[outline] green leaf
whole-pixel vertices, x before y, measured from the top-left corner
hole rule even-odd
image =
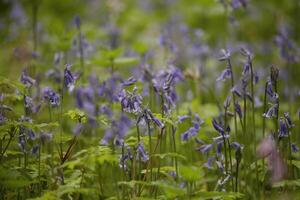
[[[286,187],[293,187],[297,186],[295,187],[300,187],[300,179],[295,179],[297,180],[285,180],[278,182],[274,183],[272,186],[273,188]]]
[[[74,110],[69,110],[66,114],[65,112],[65,116],[71,117],[69,118],[76,122],[86,123],[87,122],[87,118],[84,112],[78,109],[72,109]]]
[[[215,199],[213,198],[222,199],[233,199],[242,198],[244,195],[240,193],[228,192],[209,191],[199,191],[194,194],[201,199]]]
[[[169,153],[159,154],[154,154],[151,156],[158,157],[161,159],[165,159],[167,157],[175,157],[179,158],[183,160],[186,160],[186,157],[180,154],[173,152],[167,152]]]
[[[204,176],[204,172],[203,172],[202,168],[194,166],[180,166],[180,170],[179,170],[182,177],[188,181],[192,181],[191,182],[199,180]]]
[[[19,83],[16,81],[14,82],[10,80],[3,77],[0,77],[0,92],[3,93],[15,93],[16,89],[17,89],[22,92],[24,92],[25,88],[25,86],[23,84]]]
[[[292,164],[299,169],[300,169],[300,161],[296,160],[292,160]]]
[[[134,57],[118,57],[120,58],[116,58],[114,61],[114,65],[118,67],[122,67],[131,66],[138,64],[140,60],[138,59],[140,58]]]

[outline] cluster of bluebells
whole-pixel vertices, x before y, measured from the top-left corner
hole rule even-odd
[[[142,99],[143,99],[141,95],[139,94],[137,94],[137,87],[134,87],[133,91],[131,92],[128,91],[124,89],[121,91],[119,96],[121,105],[123,111],[130,113],[132,113],[136,114],[141,112],[142,110]]]
[[[75,88],[75,81],[77,78],[77,76],[71,72],[71,65],[67,64],[64,71],[64,85],[70,92],[74,90],[73,89]]]
[[[45,87],[42,92],[43,94],[43,98],[45,102],[49,105],[54,108],[59,106],[60,104],[60,98],[59,94],[54,91],[54,90],[49,87]]]
[[[276,116],[277,116],[278,112],[279,100],[279,95],[273,90],[273,86],[271,80],[272,79],[268,79],[266,85],[266,93],[269,100],[269,102],[271,105],[267,111],[267,112],[262,115],[267,118],[272,118]]]
[[[123,140],[128,131],[129,131],[132,124],[132,122],[125,114],[121,114],[121,116],[117,119],[112,120],[111,125],[111,127],[107,128],[103,137],[101,141],[101,144],[103,144],[107,145],[113,139],[116,144],[120,144],[121,143],[120,140]]]
[[[28,88],[29,88],[36,83],[36,80],[27,75],[26,70],[23,70],[20,78],[21,83],[22,83]]]
[[[200,125],[204,123],[204,120],[200,118],[198,114],[195,114],[194,119],[192,121],[193,126],[188,129],[188,130],[181,134],[181,140],[183,141],[187,141],[192,137],[198,136],[197,135],[200,129]],[[181,116],[183,117],[179,117],[179,121],[182,122],[189,117],[187,116]]]
[[[137,121],[137,125],[139,125],[139,124],[144,122],[145,123],[146,123],[149,127],[151,122],[157,126],[157,127],[161,129],[165,127],[164,123],[156,117],[153,114],[149,109],[144,109],[138,116]]]
[[[290,35],[289,31],[290,32],[286,26],[280,26],[278,32],[277,36],[275,38],[275,42],[278,47],[279,48],[281,57],[289,63],[294,63],[299,61],[299,48],[296,43],[296,42],[291,39]]]
[[[184,79],[182,72],[177,68],[172,65],[170,65],[168,71],[161,70],[159,73],[152,77],[152,82],[154,90],[157,95],[163,99],[164,103],[163,107],[165,112],[169,111],[172,107],[176,107],[176,102],[178,99],[178,97],[175,90],[175,84]]]

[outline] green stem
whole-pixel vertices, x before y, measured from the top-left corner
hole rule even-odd
[[[234,85],[234,78],[233,71],[230,59],[228,59],[228,66],[230,67],[231,73],[231,86],[233,89]],[[237,140],[237,118],[235,108],[234,111],[234,118],[235,134],[235,140]],[[232,95],[233,101],[235,104],[236,100],[234,92],[232,92]]]

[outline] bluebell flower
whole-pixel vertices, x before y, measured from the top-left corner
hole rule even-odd
[[[136,93],[137,88],[134,88],[133,92],[129,92],[123,89],[120,93],[119,96],[120,101],[121,105],[123,111],[130,113],[138,114],[139,113],[142,111],[142,101],[143,99],[141,95]]]
[[[223,142],[224,139],[229,139],[230,137],[230,135],[229,134],[225,134],[223,135],[212,138],[214,139],[212,140],[216,143]]]
[[[129,78],[122,83],[123,86],[128,86],[133,85],[137,80],[133,77],[131,77]]]
[[[223,142],[218,142],[217,145],[217,156],[219,156],[219,158],[222,154],[222,152]]]
[[[120,168],[124,168],[124,170],[127,170],[128,169],[127,164],[126,165],[127,160],[132,160],[133,158],[133,156],[131,152],[131,148],[128,146],[126,146],[126,150],[124,147],[124,151],[123,155],[120,156],[119,162],[119,166]],[[124,143],[123,145],[125,146]]]
[[[181,134],[181,140],[184,141],[188,141],[189,139],[190,138],[197,135],[198,131],[195,127],[192,127],[190,128],[185,132]]]
[[[296,152],[300,151],[299,150],[298,146],[294,143],[291,143],[291,148],[292,152],[296,153]]]
[[[239,118],[242,118],[242,111],[241,107],[238,102],[235,102],[234,105],[235,112],[238,114]]]
[[[153,75],[152,80],[153,88],[156,94],[157,94],[164,99],[166,104],[165,108],[167,111],[171,109],[171,105],[173,108],[176,107],[176,102],[178,99],[178,97],[175,90],[175,84],[183,80],[183,76],[181,71],[177,68],[172,65],[168,65],[168,71],[164,71],[162,70],[154,76]]]
[[[202,152],[203,153],[207,153],[213,148],[213,144],[205,144],[196,149],[198,151]]]
[[[187,119],[191,117],[187,115],[182,115],[184,116],[177,116],[178,121],[181,123]]]
[[[231,4],[230,4],[233,9],[237,9],[241,7],[242,6],[245,8],[247,5],[246,0],[231,0]]]
[[[185,132],[181,134],[181,139],[182,141],[186,141],[190,139],[189,138],[196,136],[200,129],[200,125],[205,122],[200,118],[198,114],[195,114],[194,120],[191,122],[193,122],[193,126],[191,127]]]
[[[279,123],[278,137],[287,137],[289,136],[289,132],[288,127],[285,121],[282,117],[280,117],[279,122]]]
[[[28,138],[32,140],[35,140],[36,139],[36,135],[32,129],[28,129],[27,132]]]
[[[220,135],[224,135],[225,133],[224,129],[223,128],[216,120],[217,119],[213,119],[212,123],[214,128]]]
[[[262,115],[267,118],[271,118],[277,115],[278,109],[278,104],[273,104],[268,110],[267,112]]]
[[[25,70],[23,70],[20,78],[20,81],[28,88],[35,84],[36,82],[36,80],[35,80],[26,74]]]
[[[33,155],[37,155],[38,154],[39,146],[40,145],[34,145],[31,150],[31,154]]]
[[[149,160],[149,157],[143,145],[141,144],[143,143],[139,143],[137,147],[137,153],[140,158],[141,156],[142,161],[145,162]]]
[[[286,123],[288,127],[289,128],[295,127],[294,126],[294,124],[293,124],[291,119],[289,115],[289,113],[285,112],[284,115],[285,121],[286,119]]]
[[[230,146],[236,150],[241,149],[242,149],[242,146],[237,142],[233,142],[229,145],[232,145]]]
[[[220,61],[225,61],[229,59],[230,59],[231,54],[230,51],[227,51],[224,49],[221,50],[221,56],[217,59]]]
[[[18,145],[21,151],[24,152],[26,151],[26,138],[24,130],[25,130],[25,127],[21,126],[20,127],[20,132],[18,140]]]
[[[231,92],[238,96],[238,97],[242,98],[244,96],[244,92],[243,89],[240,84],[236,85],[231,89]]]
[[[1,114],[3,113],[0,113],[0,114],[0,125],[6,124],[5,123],[7,119]]]
[[[64,86],[69,89],[70,92],[73,91],[74,87],[75,87],[75,83],[76,77],[71,73],[70,68],[71,70],[71,65],[67,64],[64,71]]]
[[[206,163],[204,163],[204,166],[208,168],[208,169],[212,169],[213,167],[213,161],[216,159],[214,157],[210,157],[208,158]]]
[[[121,139],[123,139],[130,129],[130,128],[132,124],[131,120],[124,114],[123,114],[117,119],[112,120],[111,125],[110,127],[105,130],[105,133],[101,141],[101,144],[106,145],[108,145],[111,140],[116,138]]]
[[[80,30],[81,22],[80,17],[77,15],[74,17],[74,22],[78,30],[79,28]]]
[[[30,96],[25,96],[24,102],[24,106],[27,108],[29,108],[33,107],[33,103],[32,98],[28,97]]]
[[[250,74],[250,63],[249,62],[245,62],[242,74],[244,76],[246,76]]]
[[[40,140],[41,138],[42,143],[45,143],[52,140],[53,136],[53,134],[49,132],[45,132],[40,135]]]
[[[226,68],[216,80],[217,81],[223,81],[232,76],[232,72],[230,68]]]
[[[251,59],[252,55],[252,54],[247,48],[243,47],[240,49],[240,53],[244,56],[245,56],[250,59]]]
[[[51,89],[52,88],[47,87],[43,89],[43,99],[53,107],[58,107],[60,103],[60,96]]]
[[[224,109],[226,109],[230,106],[231,100],[231,95],[229,95],[225,98],[227,99],[225,100],[223,105],[224,107]]]
[[[200,139],[196,137],[195,140],[196,143],[199,144],[204,144],[204,142]]]
[[[23,115],[17,120],[21,122],[26,122],[33,123],[32,117],[31,119],[29,116],[25,116]]]

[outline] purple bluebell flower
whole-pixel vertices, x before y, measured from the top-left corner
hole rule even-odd
[[[179,122],[181,123],[187,119],[190,118],[188,115],[184,115],[182,116],[177,116]]]
[[[135,89],[134,87],[133,92],[129,92],[124,89],[120,92],[119,97],[121,105],[123,111],[130,113],[138,114],[139,113],[142,111],[142,101],[143,99],[141,95],[136,93],[136,87]]]
[[[217,119],[213,119],[212,123],[214,128],[220,135],[224,135],[225,133],[224,129],[223,128],[216,120]]]
[[[208,158],[206,163],[204,163],[204,166],[208,168],[208,169],[212,169],[213,167],[213,161],[216,159],[214,157],[210,157]]]
[[[53,136],[53,134],[49,132],[45,132],[41,134],[40,137],[43,144],[47,142],[52,140]]]
[[[224,139],[229,139],[230,137],[230,135],[229,134],[225,134],[223,135],[212,138],[214,139],[212,140],[216,143],[223,142]]]
[[[291,149],[293,153],[295,153],[299,151],[299,150],[298,146],[294,143],[291,143]]]
[[[152,80],[153,88],[156,94],[157,94],[165,100],[166,106],[165,104],[165,109],[170,110],[172,105],[173,108],[176,107],[176,102],[178,99],[178,97],[175,90],[175,84],[183,80],[183,75],[181,71],[177,68],[172,65],[168,65],[168,71],[162,71],[164,70],[159,71],[156,75],[152,77]]]
[[[243,70],[242,75],[245,76],[249,75],[250,71],[250,63],[249,62],[245,62]]]
[[[2,114],[1,112],[0,115],[0,125],[6,124],[5,123],[7,120]]]
[[[197,144],[201,144],[201,145],[205,143],[200,139],[196,137],[195,140],[195,141]]]
[[[28,129],[27,131],[27,135],[29,139],[34,140],[36,139],[36,135],[32,129]]]
[[[181,140],[184,141],[188,141],[189,139],[190,138],[197,135],[198,131],[195,127],[192,127],[190,128],[185,132],[182,134],[181,135]]]
[[[237,9],[241,7],[242,6],[245,8],[247,5],[246,0],[231,0],[231,4],[230,4],[233,9]]]
[[[193,126],[191,127],[185,132],[181,134],[181,139],[182,141],[186,141],[190,139],[189,138],[196,136],[200,129],[200,125],[204,123],[203,119],[200,118],[198,114],[195,114],[194,119],[192,122],[193,122]]]
[[[25,108],[29,108],[33,107],[33,103],[32,98],[31,98],[28,96],[26,96],[24,100],[24,104]]]
[[[217,59],[220,61],[225,61],[229,59],[230,59],[231,54],[230,51],[227,51],[224,49],[221,50],[221,56]]]
[[[73,91],[73,90],[75,86],[76,75],[75,77],[74,74],[71,73],[70,68],[71,70],[71,65],[67,64],[64,71],[64,86],[69,89],[70,92]]]
[[[244,94],[244,93],[243,89],[240,84],[236,85],[231,89],[231,92],[238,96],[238,97],[242,98]]]
[[[238,102],[235,102],[234,105],[235,112],[238,114],[239,118],[242,118],[242,111],[241,107]]]
[[[60,96],[51,89],[52,88],[47,87],[43,89],[43,99],[53,107],[58,107],[60,103]]]
[[[196,150],[201,152],[202,153],[207,153],[213,148],[213,144],[205,144],[203,145],[196,149]]]
[[[129,78],[122,83],[123,86],[128,86],[133,85],[137,80],[133,77],[131,77]]]
[[[23,115],[17,120],[21,122],[26,122],[33,123],[32,117],[31,119],[29,116],[25,116]]]
[[[217,145],[217,156],[219,156],[219,158],[222,154],[222,152],[223,142],[218,142]]]
[[[240,49],[240,53],[244,56],[250,58],[252,54],[250,52],[247,48],[243,47],[241,48]]]
[[[31,150],[31,154],[33,155],[37,155],[39,149],[39,145],[34,145]]]
[[[288,127],[289,128],[295,127],[294,126],[294,125],[289,115],[289,113],[285,112],[284,115],[285,121],[286,119],[286,123]]]
[[[226,68],[216,80],[217,81],[223,81],[232,76],[232,72],[230,68]]]
[[[24,152],[26,151],[26,138],[25,134],[24,130],[25,132],[25,128],[24,126],[20,126],[20,132],[18,140],[18,145],[21,151]]]
[[[110,127],[106,129],[104,136],[102,139],[100,143],[104,145],[108,145],[111,140],[116,138],[121,139],[123,139],[130,129],[130,128],[132,124],[131,120],[124,114],[123,114],[117,119],[112,120],[111,125]]]
[[[276,44],[279,48],[281,57],[287,61],[288,62],[293,63],[297,61],[298,61],[299,57],[297,53],[299,48],[295,41],[292,40],[290,36],[290,31],[287,26],[280,26],[278,32],[277,37],[276,35],[275,42]]]
[[[271,118],[277,115],[278,109],[278,104],[273,104],[268,110],[267,112],[262,115],[267,118]]]
[[[123,155],[120,156],[119,163],[120,168],[124,168],[124,170],[127,170],[128,169],[127,164],[126,165],[127,160],[132,160],[133,158],[133,157],[130,146],[126,146],[126,150],[124,147],[124,151]],[[125,144],[122,145],[125,147]]]
[[[233,142],[229,145],[232,145],[230,146],[236,150],[240,149],[243,147],[237,142]]]
[[[80,29],[81,24],[81,20],[79,16],[77,14],[74,18],[74,22],[78,30],[79,29]]]
[[[137,147],[137,153],[140,158],[141,156],[141,158],[143,162],[147,162],[149,159],[149,157],[143,145],[141,144],[143,143],[139,143]]]
[[[289,136],[289,132],[288,127],[284,119],[285,118],[280,117],[279,122],[279,126],[278,137],[287,137]]]
[[[20,81],[28,88],[35,84],[36,82],[36,80],[35,80],[29,76],[27,75],[25,70],[23,70],[20,78]]]
[[[225,100],[223,105],[224,107],[224,109],[226,109],[230,106],[231,100],[231,95],[229,95],[225,98],[227,99]]]

